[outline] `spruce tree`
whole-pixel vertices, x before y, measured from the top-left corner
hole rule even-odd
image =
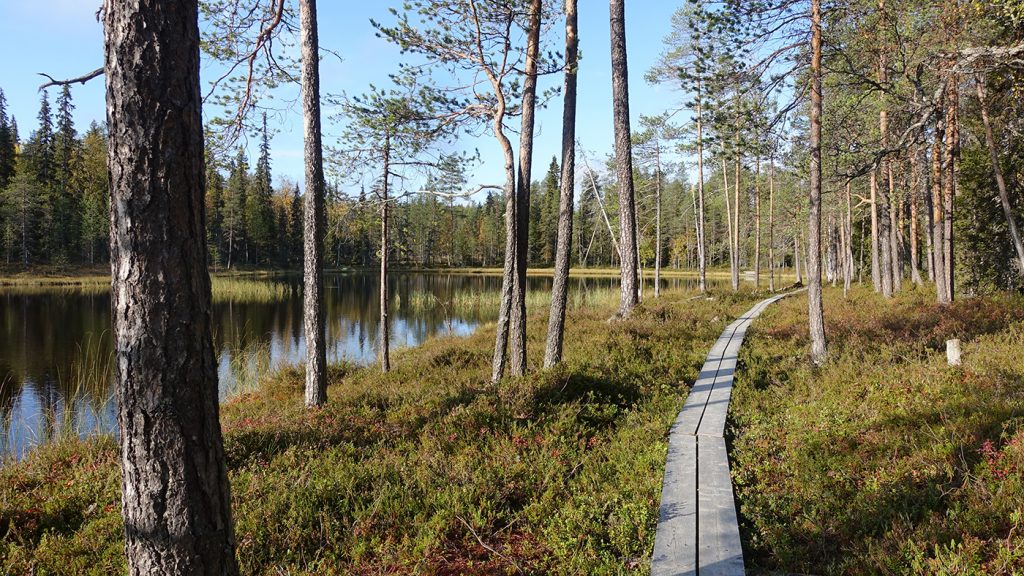
[[[6,110],[6,101],[4,93],[0,88],[0,190],[5,189],[13,177],[15,172],[15,167],[16,143],[14,137],[14,132]]]
[[[69,86],[65,84],[57,101],[56,129],[53,139],[54,173],[54,182],[51,199],[52,221],[50,257],[53,261],[66,263],[79,254],[78,247],[81,239],[82,207],[81,198],[75,179],[79,171],[80,155],[80,144],[74,127],[72,113],[74,109]]]

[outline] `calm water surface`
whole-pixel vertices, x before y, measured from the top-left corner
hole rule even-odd
[[[109,289],[95,287],[0,288],[0,459],[21,457],[32,447],[66,433],[82,435],[117,432],[111,358],[112,350],[110,299]],[[256,385],[261,376],[281,366],[299,364],[305,357],[301,296],[295,278],[283,277],[244,281],[250,289],[236,294],[215,293],[213,310],[214,342],[217,351],[221,399]],[[496,316],[500,276],[435,273],[397,273],[391,278],[392,347],[416,346],[433,335],[465,336]],[[364,364],[375,360],[379,328],[379,295],[377,274],[327,275],[326,301],[328,361],[344,360]],[[573,278],[570,298],[577,306],[618,289],[616,278]],[[543,299],[550,290],[551,277],[529,277],[530,297]],[[673,278],[662,280],[665,287],[690,286],[692,279]]]

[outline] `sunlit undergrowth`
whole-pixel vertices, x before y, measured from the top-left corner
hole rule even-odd
[[[1024,299],[1017,297],[963,299],[948,308],[933,304],[934,294],[912,291],[889,303],[862,288],[845,301],[840,290],[826,291],[825,307],[830,359],[824,369],[812,370],[807,359],[806,298],[791,298],[773,306],[754,325],[742,352],[732,407],[732,468],[741,513],[748,564],[789,573],[842,574],[1024,574]],[[949,337],[964,340],[962,367],[949,367],[945,357],[945,342]]]
[[[630,321],[608,323],[612,307],[586,307],[571,314],[566,341],[566,365],[554,371],[506,381],[496,388],[488,383],[493,327],[465,339],[436,339],[396,355],[394,372],[383,376],[371,368],[336,367],[331,375],[330,400],[325,408],[308,414],[302,409],[301,373],[285,370],[257,391],[234,398],[222,407],[240,562],[246,574],[550,574],[647,573],[657,515],[668,430],[708,349],[725,324],[748,308],[755,297],[719,294],[712,302],[684,293],[669,293],[658,302],[648,301]],[[123,571],[116,447],[110,438],[84,442],[71,440],[42,448],[25,461],[0,469],[0,574],[108,574]],[[530,359],[540,361],[546,314],[530,317]]]

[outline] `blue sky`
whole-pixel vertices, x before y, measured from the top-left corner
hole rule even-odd
[[[37,73],[46,72],[58,78],[78,76],[102,65],[102,28],[94,17],[101,0],[0,0],[0,54],[4,54],[0,83],[8,102],[8,112],[17,118],[22,139],[36,128],[41,78]],[[397,69],[398,50],[375,35],[370,18],[387,23],[394,21],[387,9],[401,1],[366,2],[321,0],[319,7],[320,38],[324,47],[339,52],[344,61],[326,58],[321,69],[322,93],[363,93],[371,83],[387,87],[387,74]],[[583,59],[580,66],[577,132],[584,148],[602,158],[613,148],[609,43],[608,3],[598,0],[580,0],[579,33]],[[641,114],[656,114],[676,106],[680,96],[667,87],[649,86],[642,76],[656,61],[662,49],[662,40],[669,31],[671,15],[681,3],[664,0],[630,0],[626,5],[627,36],[630,71],[630,104],[634,130]],[[298,110],[290,110],[281,117],[272,144],[274,178],[285,177],[302,182],[302,121]],[[560,153],[561,101],[559,97],[537,114],[533,179],[541,179],[552,156]],[[459,147],[479,150],[484,163],[469,175],[469,185],[502,182],[501,152],[490,133],[480,137],[462,139]],[[104,118],[104,85],[101,77],[87,84],[73,86],[76,128],[83,132],[90,122]],[[334,145],[338,128],[325,123],[325,144]],[[562,83],[560,74],[541,79],[541,89]],[[282,95],[293,99],[298,93],[298,86],[284,88]],[[51,88],[51,103],[58,94]],[[204,86],[211,74],[203,74]]]

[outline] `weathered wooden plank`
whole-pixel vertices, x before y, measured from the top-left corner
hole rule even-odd
[[[737,517],[733,495],[725,442],[723,438],[700,436],[698,440],[698,571],[699,576],[741,576],[745,573]]]
[[[670,440],[656,535],[652,563],[652,576],[697,575],[697,439],[693,435],[673,433]]]

